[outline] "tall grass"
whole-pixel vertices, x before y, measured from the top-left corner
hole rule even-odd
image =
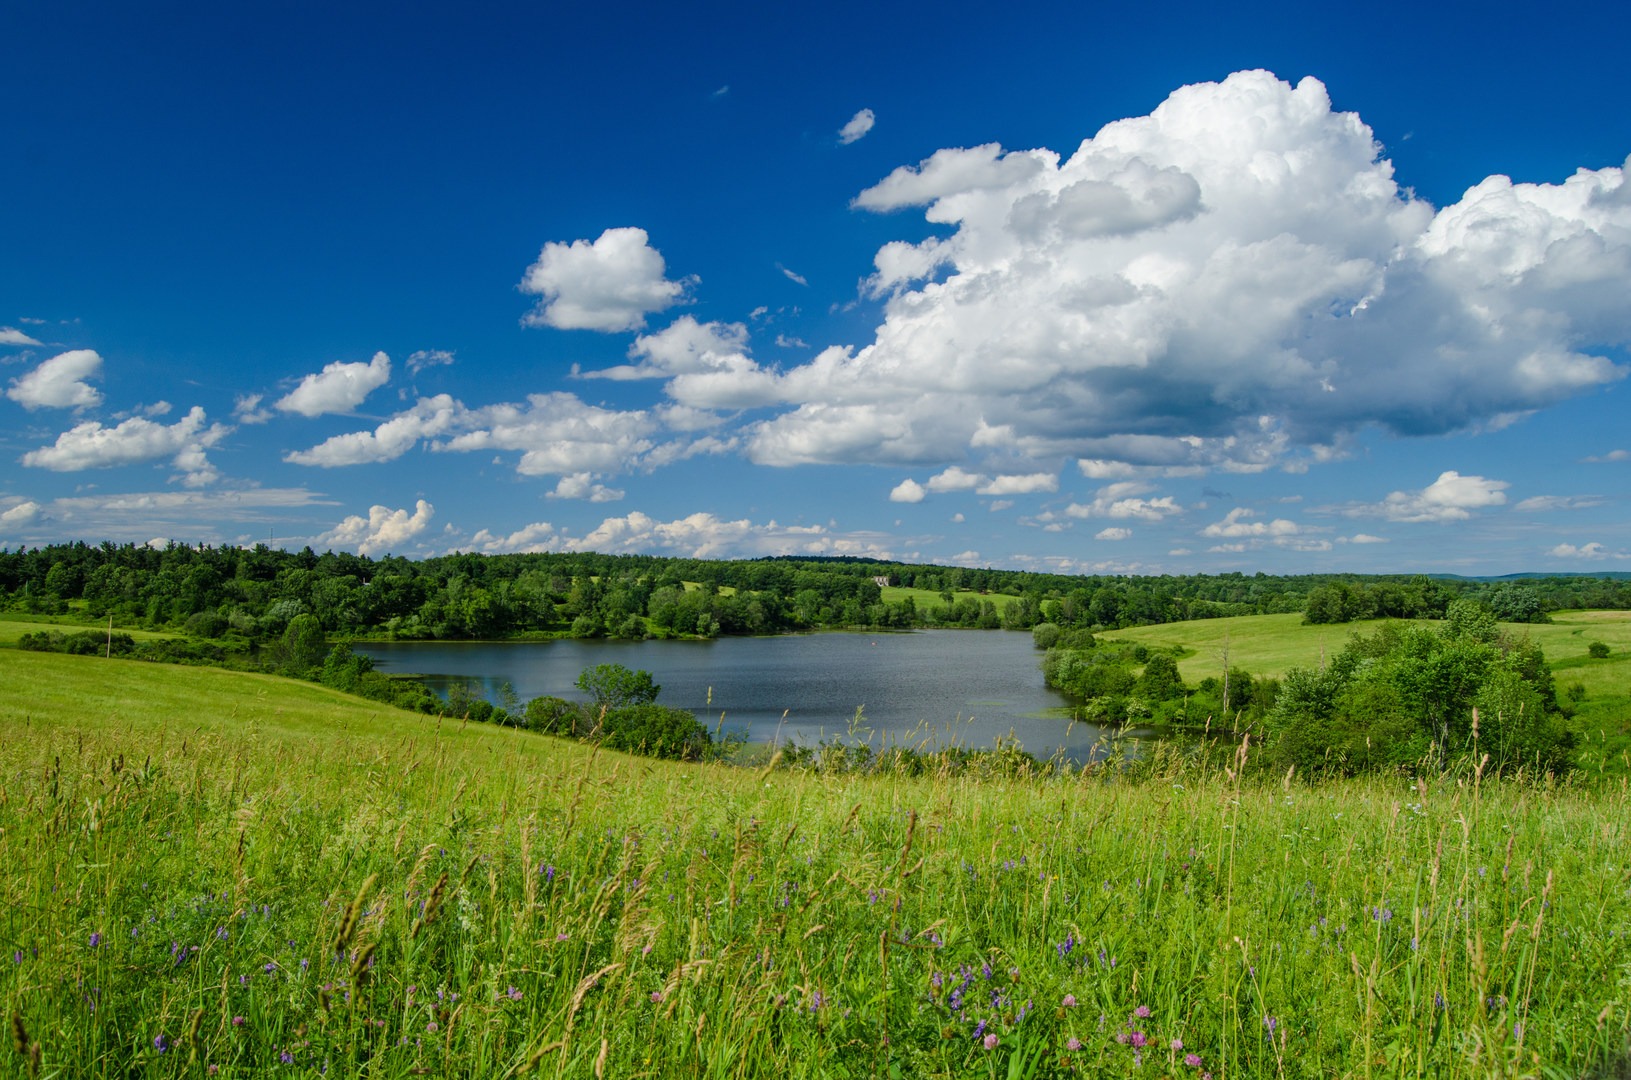
[[[1624,1075],[1631,1066],[1631,842],[1627,795],[1448,776],[1321,786],[1247,781],[1240,757],[1219,768],[1163,752],[1135,779],[1101,771],[1053,779],[836,775],[650,762],[535,736],[386,711],[311,686],[214,671],[4,652],[0,667],[0,999],[13,1024],[0,1075],[681,1076],[1353,1076]]]

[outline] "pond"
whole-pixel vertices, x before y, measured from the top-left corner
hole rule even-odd
[[[1027,751],[1043,759],[1059,751],[1075,761],[1087,761],[1104,741],[1103,728],[1070,720],[1069,700],[1045,685],[1029,632],[929,630],[906,633],[832,633],[690,641],[623,642],[581,639],[522,643],[359,643],[357,650],[374,658],[381,672],[419,674],[439,693],[460,681],[499,704],[507,684],[520,703],[543,694],[584,701],[574,684],[582,669],[604,663],[650,671],[662,689],[658,703],[691,710],[711,728],[758,743],[797,742],[807,744],[852,737],[880,745],[991,747],[999,737],[1016,737]]]

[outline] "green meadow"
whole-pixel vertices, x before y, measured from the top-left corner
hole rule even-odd
[[[1254,769],[1249,744],[1217,766],[1165,750],[1128,765],[1042,776],[1020,769],[872,776],[650,761],[534,734],[394,711],[313,685],[253,674],[3,649],[0,658],[0,997],[11,1023],[1,1076],[1135,1077],[1622,1076],[1631,1068],[1631,823],[1627,791],[1454,775],[1364,780],[1311,787]]]
[[[1580,734],[1581,746],[1576,760],[1589,772],[1619,776],[1631,774],[1631,611],[1556,611],[1547,624],[1500,624],[1503,631],[1513,635],[1527,635],[1542,647],[1554,677],[1559,698],[1573,715],[1569,725]],[[1281,614],[1183,622],[1106,632],[1104,639],[1179,649],[1178,669],[1190,686],[1207,677],[1220,677],[1227,654],[1229,666],[1242,668],[1255,675],[1281,676],[1292,667],[1315,667],[1340,650],[1353,634],[1374,634],[1381,621],[1326,625],[1304,625],[1299,614]],[[1594,641],[1609,646],[1608,657],[1594,658],[1587,651]]]
[[[881,588],[881,600],[888,604],[899,604],[910,598],[920,611],[947,606],[945,596],[941,591],[912,587],[890,585]],[[957,590],[952,592],[952,603],[969,600],[979,602],[990,601],[999,613],[1020,600],[1018,596],[1000,593],[981,593],[969,590]]]

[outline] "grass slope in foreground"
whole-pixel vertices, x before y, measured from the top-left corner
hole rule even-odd
[[[1445,780],[1304,786],[1239,781],[1158,755],[1144,777],[1085,775],[1063,780],[829,777],[652,762],[521,733],[392,712],[310,685],[235,673],[2,650],[0,656],[1,1002],[15,1024],[0,1076],[412,1076],[1060,1076],[1625,1075],[1631,986],[1628,797]]]

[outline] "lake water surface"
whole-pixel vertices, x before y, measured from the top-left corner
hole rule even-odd
[[[511,643],[359,643],[357,650],[374,658],[382,672],[422,674],[432,688],[443,692],[454,682],[467,682],[496,703],[506,682],[521,702],[543,694],[583,701],[574,683],[582,669],[607,662],[650,671],[662,689],[658,702],[692,711],[711,728],[722,723],[724,731],[745,734],[750,742],[814,742],[848,737],[858,708],[864,719],[860,737],[878,742],[990,747],[998,737],[1016,736],[1027,751],[1044,758],[1061,749],[1073,760],[1087,760],[1100,740],[1101,728],[1069,720],[1069,700],[1045,686],[1039,665],[1041,657],[1028,632],[931,630],[908,633],[832,633],[690,641],[619,642],[595,640]]]

